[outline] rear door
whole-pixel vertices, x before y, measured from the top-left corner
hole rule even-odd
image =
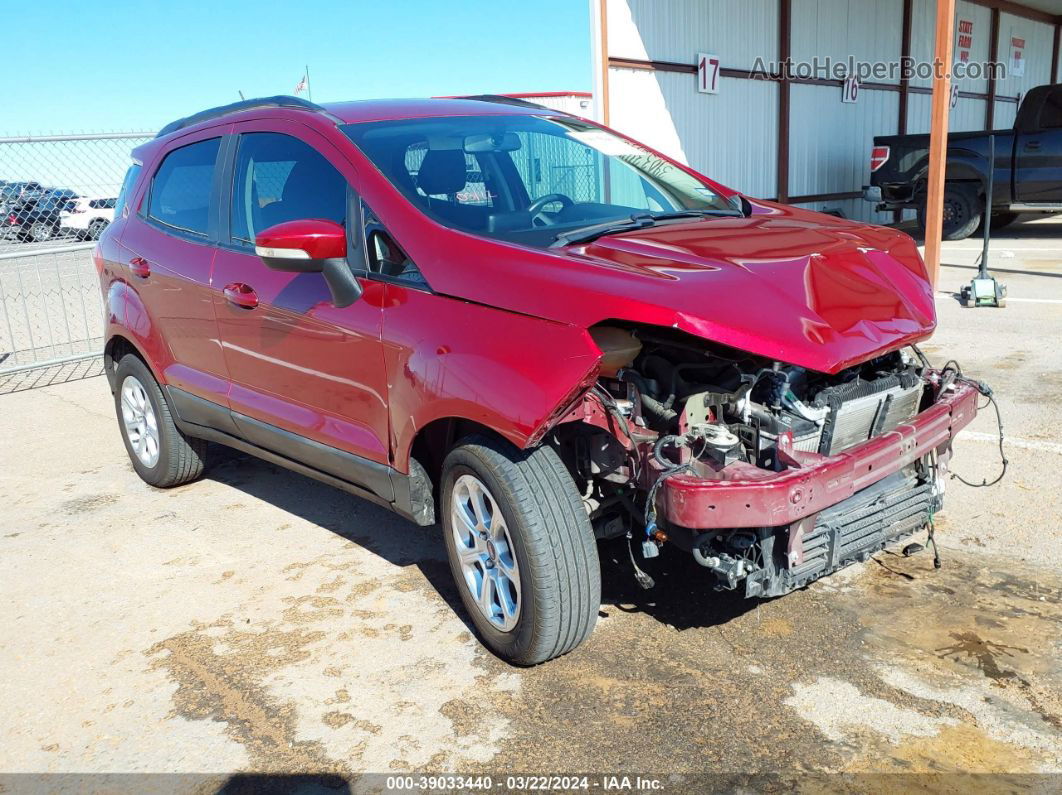
[[[1032,203],[1062,203],[1062,86],[1055,86],[1044,92],[1038,112],[1034,114],[1034,118],[1024,122],[1025,129],[1016,131],[1016,151],[1015,192],[1017,201]],[[1031,93],[1026,101],[1040,99]]]
[[[224,407],[228,382],[214,313],[211,278],[217,231],[218,167],[224,128],[215,128],[180,138],[153,164],[154,172],[135,212],[130,212],[120,243],[121,266],[131,288],[139,294],[141,306],[128,305],[126,323],[144,336],[158,341],[158,350],[148,352],[163,369],[164,378],[171,385]]]
[[[234,419],[245,437],[259,445],[364,486],[391,500],[385,378],[380,339],[384,285],[363,279],[364,295],[351,306],[336,309],[322,274],[280,272],[268,269],[254,253],[255,234],[278,223],[303,219],[327,219],[346,225],[353,202],[354,169],[328,141],[301,124],[279,120],[239,123],[226,190],[223,237],[215,265],[216,311],[231,385],[229,397]],[[226,286],[258,299],[253,308],[230,302],[223,293]],[[358,240],[351,238],[351,256],[361,257]]]

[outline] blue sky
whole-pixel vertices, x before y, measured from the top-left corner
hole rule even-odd
[[[308,63],[314,101],[475,93],[590,89],[591,79],[588,3],[584,0],[537,0],[533,3],[498,0],[240,0],[149,2],[106,0],[102,2],[41,2],[10,3],[4,12],[4,63],[20,67],[0,84],[0,135],[37,133],[156,129],[174,118],[208,107],[238,100],[238,90],[250,97],[292,92]]]

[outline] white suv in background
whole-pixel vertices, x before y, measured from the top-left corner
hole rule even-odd
[[[98,239],[103,230],[113,221],[117,199],[106,197],[80,197],[75,200],[70,209],[60,212],[60,226],[65,233],[75,234],[78,238],[94,240]]]

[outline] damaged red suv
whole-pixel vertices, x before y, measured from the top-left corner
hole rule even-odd
[[[114,223],[104,232],[96,253],[107,309],[106,364],[123,438],[136,472],[153,487],[177,486],[201,475],[210,441],[234,447],[387,506],[420,526],[440,521],[453,574],[483,643],[515,664],[533,664],[564,654],[588,638],[599,612],[600,572],[595,539],[627,536],[642,557],[669,543],[691,554],[718,586],[758,598],[783,595],[920,529],[940,505],[952,438],[976,414],[976,389],[949,371],[934,371],[914,346],[936,326],[932,290],[915,244],[900,232],[745,197],[623,136],[573,116],[497,97],[318,104],[278,96],[210,110],[172,123],[135,152]]]

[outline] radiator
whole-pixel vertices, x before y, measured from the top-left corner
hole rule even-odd
[[[918,411],[924,386],[920,379],[905,379],[895,378],[883,385],[876,382],[865,382],[836,389],[823,400],[831,409],[819,441],[818,452],[827,455],[835,454],[895,428],[899,424],[912,418]]]

